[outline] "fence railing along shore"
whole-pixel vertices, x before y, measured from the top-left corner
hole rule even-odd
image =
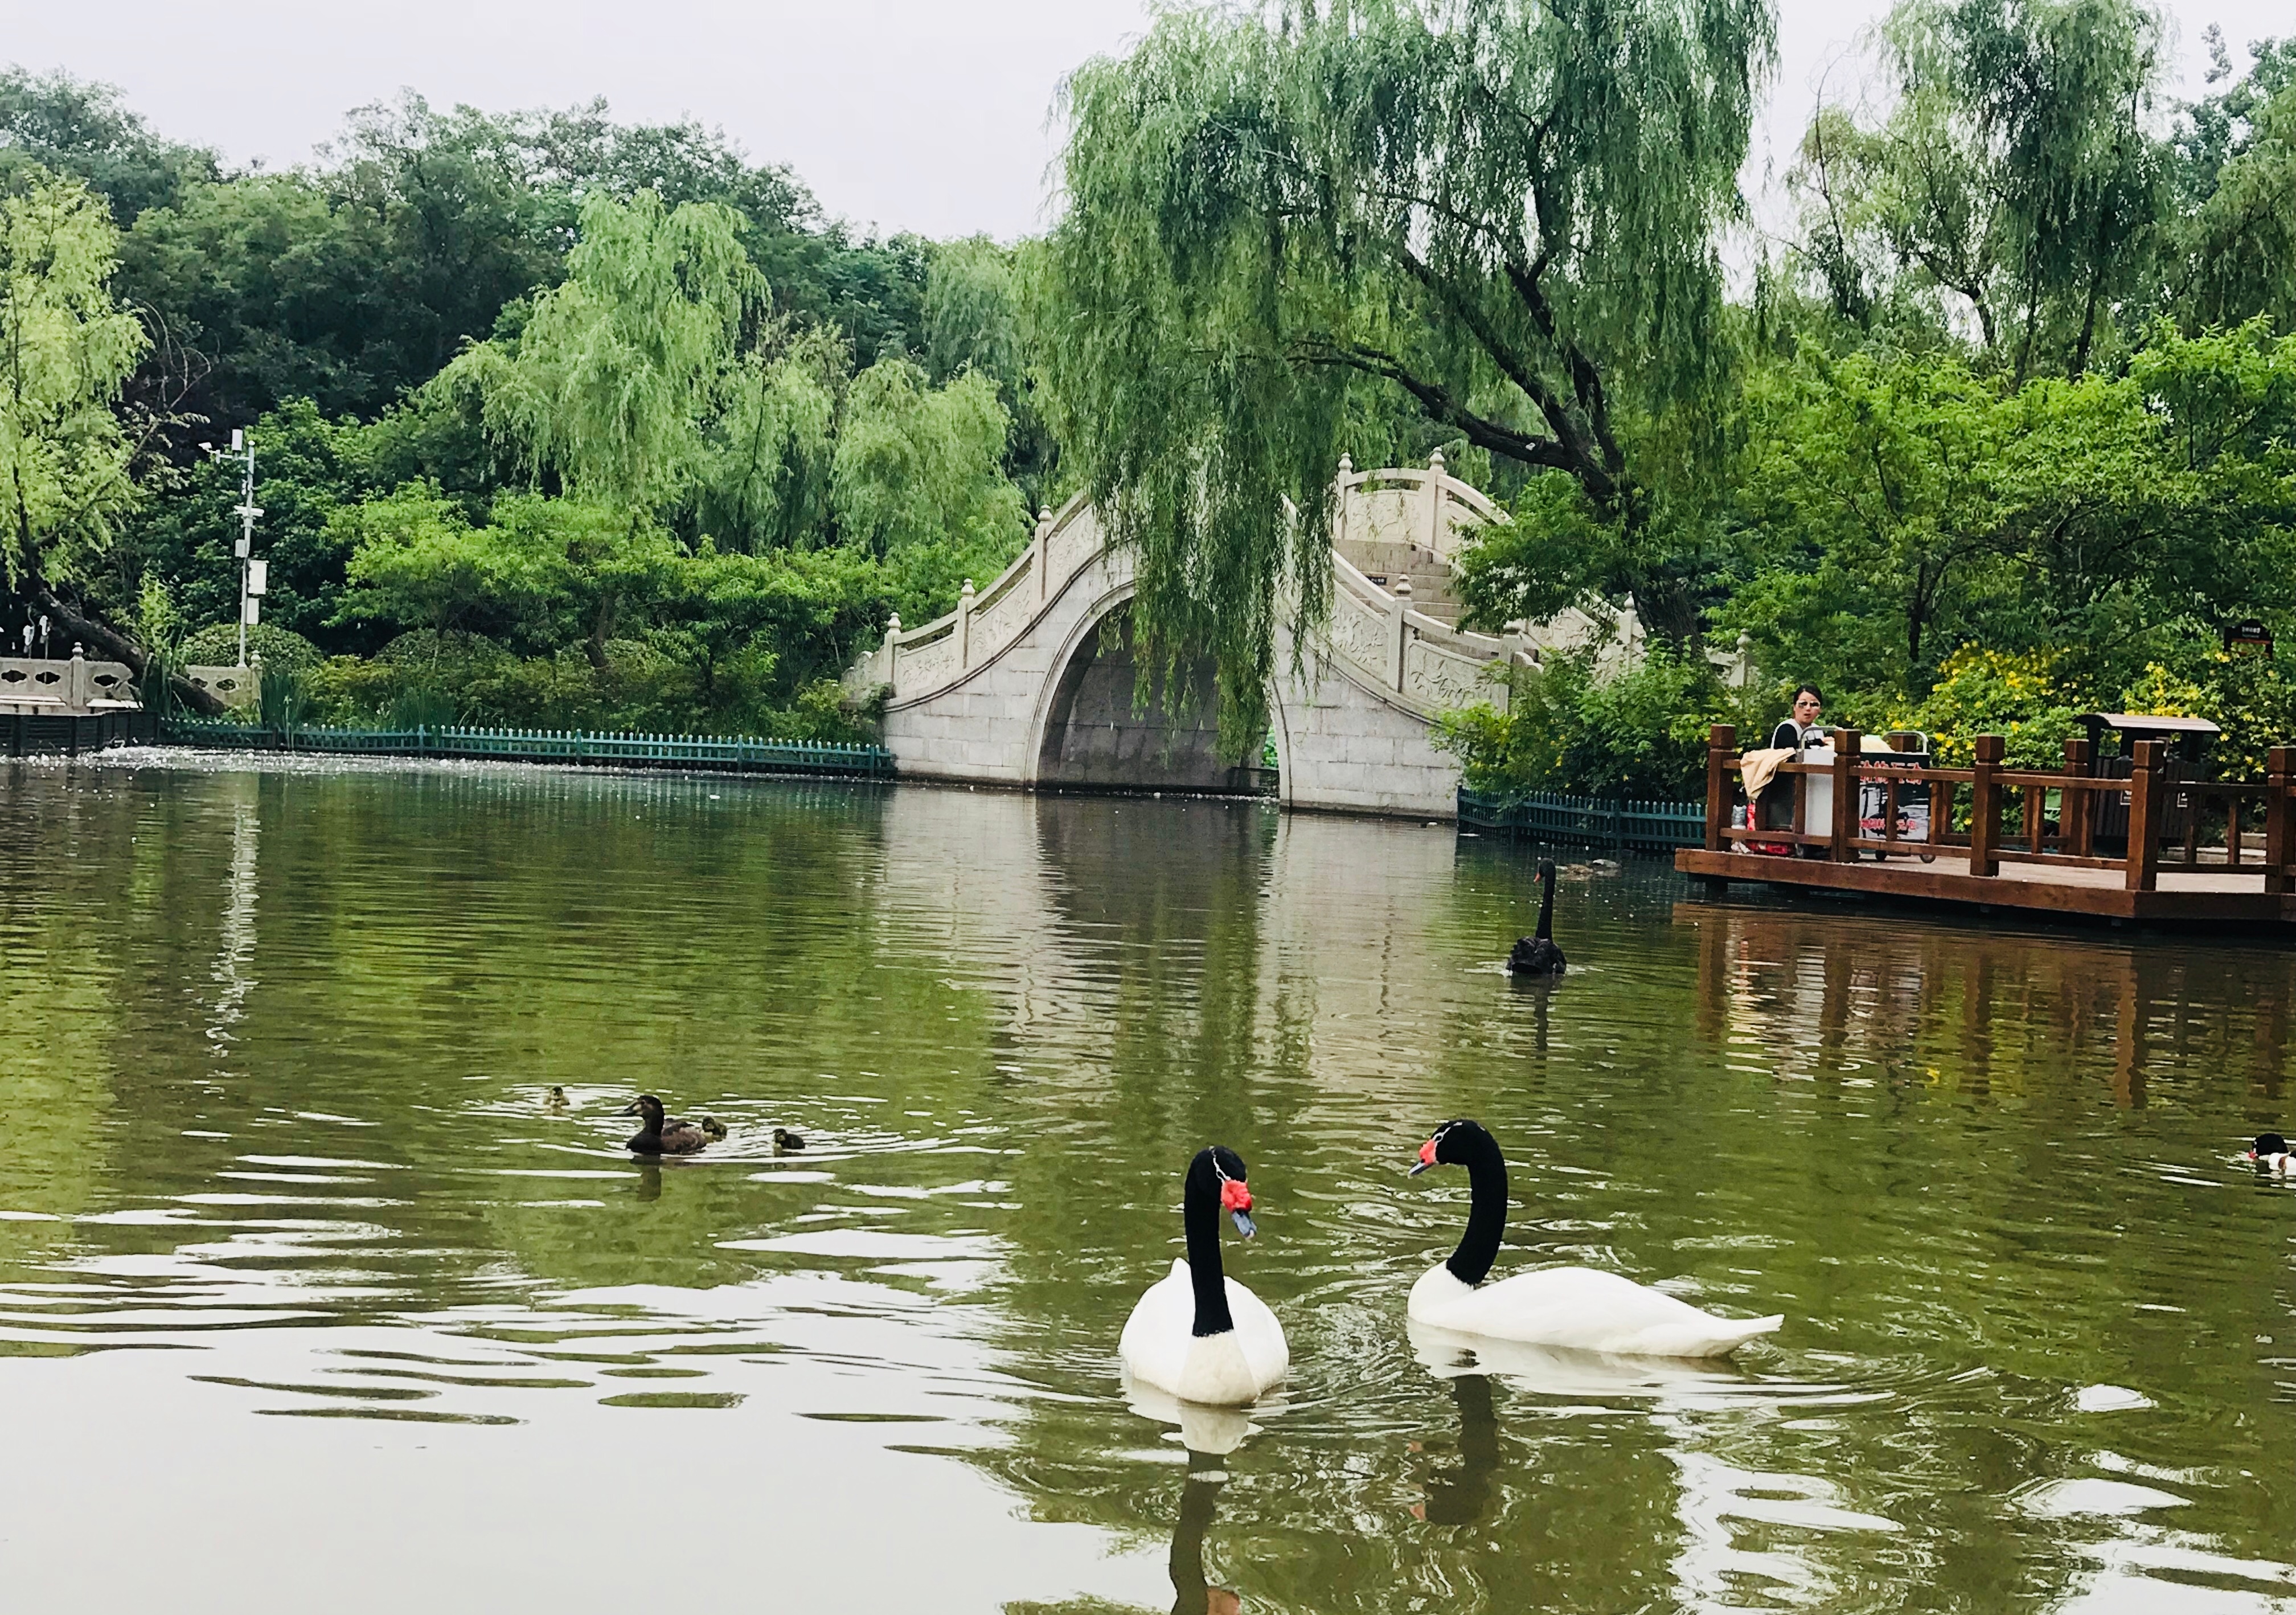
[[[1458,792],[1458,820],[1462,825],[1502,838],[1594,848],[1663,852],[1700,846],[1706,812],[1699,802],[1600,798],[1538,791],[1509,795],[1477,791],[1463,786]]]
[[[612,767],[891,778],[895,771],[893,754],[878,746],[837,742],[772,741],[756,737],[416,726],[410,728],[291,727],[288,729],[177,718],[162,724],[161,735],[168,743],[224,749],[308,753],[498,760]]]

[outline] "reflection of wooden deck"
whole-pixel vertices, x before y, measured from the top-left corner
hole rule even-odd
[[[1911,857],[1849,863],[1690,848],[1677,852],[1676,866],[1685,873],[1713,880],[1758,881],[1779,886],[1855,892],[2026,912],[2143,921],[2296,924],[2296,893],[2267,893],[2263,873],[2204,869],[2190,873],[2161,870],[2153,890],[2129,890],[2120,870],[2006,864],[1996,876],[1971,875],[1966,848],[1942,848],[1932,865]]]

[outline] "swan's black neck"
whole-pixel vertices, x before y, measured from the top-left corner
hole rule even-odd
[[[1195,1302],[1195,1313],[1192,1333],[1198,1338],[1230,1332],[1234,1326],[1226,1298],[1219,1242],[1222,1188],[1212,1149],[1200,1151],[1191,1164],[1185,1181],[1184,1223],[1188,1263]]]
[[[1203,1562],[1203,1540],[1213,1518],[1218,1496],[1226,1479],[1225,1462],[1220,1456],[1189,1451],[1189,1472],[1167,1562],[1176,1594],[1175,1615],[1204,1615],[1209,1608],[1209,1583]]]
[[[1471,1210],[1466,1231],[1445,1266],[1462,1283],[1471,1286],[1480,1283],[1494,1266],[1503,1240],[1508,1205],[1508,1177],[1504,1156],[1493,1138],[1478,1126],[1449,1145],[1446,1159],[1465,1166],[1470,1176]]]
[[[1540,879],[1542,896],[1534,937],[1539,940],[1551,940],[1551,933],[1554,901],[1554,884],[1552,877],[1542,871]]]

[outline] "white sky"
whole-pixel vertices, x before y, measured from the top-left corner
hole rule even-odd
[[[832,212],[861,225],[947,237],[982,230],[1006,240],[1043,227],[1046,168],[1056,145],[1050,111],[1061,77],[1094,53],[1119,51],[1147,25],[1144,0],[400,0],[390,6],[332,0],[0,0],[0,61],[116,83],[164,135],[218,148],[228,160],[291,166],[337,131],[345,111],[413,88],[440,106],[466,102],[493,111],[566,105],[603,94],[619,119],[651,121],[691,115],[723,127],[757,159],[790,164]],[[1760,184],[1766,157],[1781,171],[1825,72],[1856,70],[1854,43],[1886,0],[1782,0],[1782,62],[1750,180]],[[2179,86],[2191,94],[2205,65],[2202,29],[2219,20],[2241,63],[2249,37],[2296,31],[2287,0],[2169,0],[2178,29]]]

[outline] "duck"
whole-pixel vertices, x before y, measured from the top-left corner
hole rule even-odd
[[[1516,940],[1506,964],[1511,975],[1550,978],[1562,974],[1568,961],[1551,936],[1556,866],[1550,861],[1541,861],[1537,873],[1543,892],[1534,936]]]
[[[1246,1164],[1231,1149],[1211,1144],[1193,1156],[1184,1178],[1183,1218],[1187,1253],[1141,1296],[1123,1327],[1119,1356],[1129,1378],[1184,1401],[1214,1406],[1238,1406],[1251,1403],[1279,1382],[1289,1370],[1288,1345],[1280,1321],[1249,1289],[1223,1275],[1218,1217],[1225,1210],[1244,1239],[1256,1234]]]
[[[1472,1202],[1467,1228],[1452,1256],[1426,1273],[1410,1291],[1406,1316],[1411,1322],[1464,1335],[1618,1356],[1711,1358],[1726,1357],[1750,1340],[1783,1326],[1783,1314],[1753,1319],[1725,1318],[1613,1273],[1580,1267],[1555,1267],[1518,1274],[1493,1284],[1485,1282],[1501,1248],[1508,1206],[1507,1167],[1497,1142],[1476,1120],[1459,1119],[1444,1122],[1421,1148],[1412,1176],[1442,1165],[1464,1165],[1470,1176]]]
[[[789,1128],[775,1127],[772,1132],[772,1143],[775,1151],[782,1153],[802,1152],[807,1146],[807,1142],[801,1135]]]
[[[2257,1136],[2246,1155],[2259,1168],[2279,1175],[2296,1176],[2296,1156],[2292,1156],[2285,1136],[2275,1132],[2267,1132]]]
[[[561,1113],[570,1109],[570,1102],[562,1086],[554,1085],[549,1087],[543,1102],[545,1110]]]
[[[703,1115],[698,1121],[699,1129],[712,1141],[721,1141],[726,1137],[728,1130],[724,1123],[712,1116]]]
[[[641,1131],[627,1142],[627,1149],[642,1155],[683,1154],[696,1152],[710,1143],[710,1135],[696,1125],[681,1119],[666,1118],[662,1101],[650,1094],[641,1094],[619,1113],[625,1115],[636,1114],[644,1118]]]

